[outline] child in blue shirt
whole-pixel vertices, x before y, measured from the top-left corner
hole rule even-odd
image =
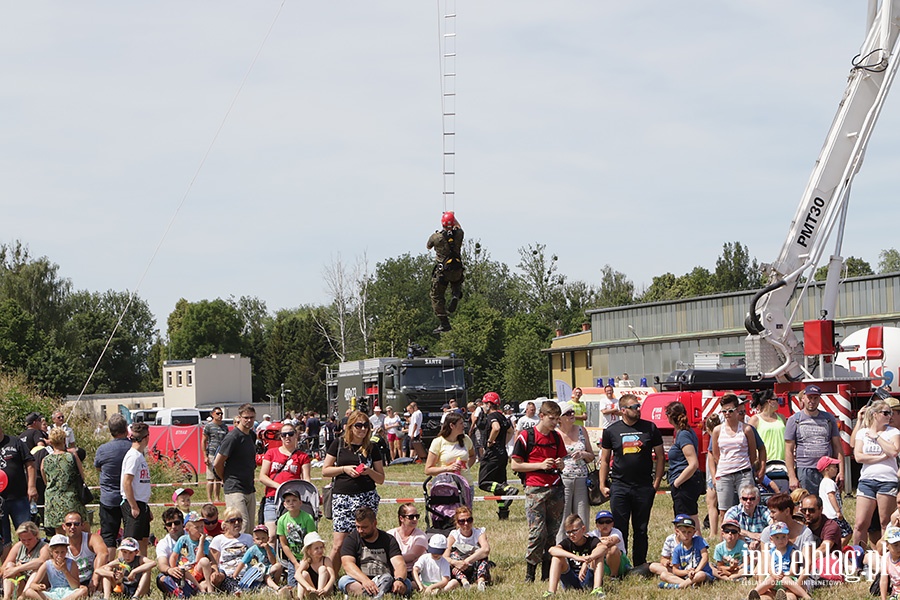
[[[771,596],[774,590],[777,598],[780,590],[799,598],[811,598],[802,583],[808,577],[803,568],[801,554],[789,540],[789,526],[783,522],[777,521],[770,526],[770,541],[763,550],[764,561],[763,572],[758,576],[759,582],[755,589],[751,591],[749,598],[759,598],[763,596]]]
[[[712,563],[713,572],[717,579],[732,580],[737,580],[747,575],[744,568],[745,559],[743,554],[747,551],[747,545],[740,535],[741,531],[740,524],[734,520],[726,520],[722,525],[721,529],[723,541],[714,548]]]
[[[185,532],[174,545],[169,557],[169,567],[179,567],[184,571],[186,580],[204,592],[210,591],[208,583],[212,568],[209,558],[209,539],[205,532],[201,516],[196,512],[190,512],[186,515],[184,526]]]
[[[672,564],[671,570],[660,575],[661,581],[658,587],[665,588],[685,588],[713,581],[714,577],[709,563],[708,544],[701,536],[695,536],[696,528],[694,521],[689,515],[679,514],[673,522],[676,528],[677,543],[673,549],[671,560]]]
[[[280,591],[280,587],[276,580],[280,579],[281,571],[281,565],[276,560],[273,548],[269,544],[268,528],[264,523],[255,527],[252,534],[255,544],[246,551],[241,562],[234,571],[233,578],[239,580],[244,569],[257,569],[261,574],[267,586],[276,591]]]

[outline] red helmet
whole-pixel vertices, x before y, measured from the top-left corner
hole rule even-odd
[[[443,227],[447,228],[451,227],[455,225],[456,221],[455,215],[453,211],[447,211],[442,214],[441,221]]]
[[[499,405],[500,401],[499,393],[493,392],[487,392],[483,397],[481,402],[485,402]]]

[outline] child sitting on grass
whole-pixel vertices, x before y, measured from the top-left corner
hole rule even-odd
[[[24,593],[25,598],[32,600],[75,600],[88,597],[88,587],[79,584],[79,575],[77,563],[73,559],[67,558],[68,546],[68,536],[57,534],[52,537],[49,543],[51,560],[40,565],[30,582]]]
[[[708,546],[707,542],[700,536],[695,536],[696,528],[694,521],[689,515],[679,514],[673,522],[675,526],[677,543],[672,551],[671,564],[671,570],[660,573],[660,588],[685,588],[713,581],[714,577],[709,563]]]
[[[276,561],[273,549],[269,544],[269,535],[267,526],[263,523],[254,527],[252,535],[255,544],[246,551],[240,563],[235,570],[233,577],[243,583],[242,574],[247,575],[246,569],[255,569],[259,575],[252,580],[252,587],[257,587],[262,584],[263,580],[268,587],[276,591],[281,589],[279,583],[281,571],[281,565]]]
[[[210,541],[200,517],[197,512],[189,512],[185,517],[184,529],[185,533],[177,540],[168,558],[170,567],[178,567],[183,571],[185,580],[195,588],[203,592],[211,591],[209,581],[213,568],[209,558],[209,551]]]
[[[732,580],[739,580],[748,574],[744,572],[744,553],[748,550],[746,544],[740,535],[741,531],[740,524],[734,520],[727,520],[722,523],[721,529],[723,541],[715,547],[713,555],[713,573],[717,579]]]
[[[325,554],[325,543],[317,532],[309,532],[304,539],[303,553],[304,557],[299,566],[299,570],[296,575],[297,584],[297,597],[301,600],[307,595],[314,597],[323,597],[331,594],[335,585],[336,575],[330,557]]]
[[[631,563],[626,554],[626,548],[623,540],[624,536],[621,531],[613,526],[614,521],[611,511],[604,510],[598,512],[595,518],[596,529],[587,535],[598,538],[603,549],[600,553],[601,561],[604,566],[598,587],[602,588],[603,578],[608,575],[617,578],[624,577],[632,567]]]
[[[763,563],[756,588],[750,592],[748,599],[753,600],[758,600],[762,598],[780,600],[794,600],[798,598],[811,598],[802,584],[808,575],[803,570],[801,553],[788,539],[789,531],[788,524],[776,520],[770,527],[770,543],[763,548]]]
[[[103,597],[108,600],[112,594],[129,598],[139,598],[150,594],[150,573],[156,563],[150,559],[139,555],[139,544],[134,538],[126,537],[122,541],[118,549],[118,555],[116,559],[97,569],[96,573],[102,578]]]
[[[416,560],[413,569],[414,582],[417,589],[427,595],[433,595],[444,591],[448,592],[460,586],[460,581],[451,578],[451,571],[450,564],[443,555],[447,548],[448,541],[445,535],[435,534],[429,539],[427,551]]]
[[[586,535],[586,528],[581,518],[576,514],[571,514],[564,519],[564,527],[566,539],[549,549],[551,560],[548,591],[542,596],[546,598],[556,593],[558,585],[561,583],[565,589],[584,590],[591,588],[591,595],[600,598],[606,598],[602,586],[603,564],[602,555],[606,549],[606,544],[601,544],[599,538]]]

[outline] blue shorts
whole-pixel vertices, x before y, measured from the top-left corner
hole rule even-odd
[[[587,569],[583,582],[578,576],[580,570],[571,569],[560,575],[560,584],[566,589],[580,590],[581,589],[589,589],[593,588],[594,574],[594,569]]]
[[[885,495],[896,496],[898,485],[897,481],[888,482],[864,479],[862,479],[858,482],[857,489],[857,497],[862,497],[872,499],[876,499],[876,495]]]

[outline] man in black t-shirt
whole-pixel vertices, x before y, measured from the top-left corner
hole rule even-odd
[[[48,436],[43,430],[43,424],[44,420],[42,416],[35,412],[31,412],[26,416],[25,421],[26,429],[19,435],[19,439],[24,442],[29,452],[39,445],[43,446],[47,445]]]
[[[603,430],[601,446],[600,477],[602,491],[610,498],[610,507],[616,527],[623,533],[623,542],[628,545],[629,519],[634,527],[633,549],[631,555],[636,566],[645,565],[648,551],[648,527],[655,494],[659,488],[663,474],[665,461],[662,437],[655,424],[640,418],[640,402],[634,394],[625,394],[619,398],[619,408],[623,417]],[[613,460],[610,488],[606,484],[611,456]],[[654,452],[655,456],[655,475],[654,470]]]
[[[344,594],[355,595],[381,596],[388,593],[407,596],[411,593],[412,587],[399,544],[393,536],[382,530],[378,529],[376,515],[370,507],[361,507],[355,512],[356,530],[347,535],[340,548],[341,564],[346,574],[339,579],[338,587]]]
[[[223,482],[223,486],[226,508],[235,508],[241,512],[243,519],[243,533],[250,533],[255,525],[256,507],[255,485],[256,453],[256,438],[253,427],[256,412],[253,406],[248,403],[239,407],[238,412],[239,417],[235,426],[223,439],[218,449],[214,462],[214,467],[217,475]]]
[[[307,416],[306,425],[306,432],[308,445],[310,454],[320,459],[319,453],[321,422],[317,417],[314,411],[309,411]]]
[[[21,440],[7,435],[0,428],[0,467],[7,477],[7,486],[0,494],[3,501],[0,511],[0,537],[2,537],[2,547],[11,544],[11,532],[22,523],[30,520],[30,501],[37,501],[38,495],[36,484],[36,473],[34,465],[34,458]],[[12,522],[12,530],[10,526],[10,518]]]
[[[483,437],[484,447],[484,453],[479,471],[478,485],[480,489],[492,495],[504,495],[508,496],[517,495],[519,490],[507,484],[507,467],[509,463],[509,458],[506,447],[514,432],[508,420],[500,410],[500,396],[494,392],[487,392],[483,398],[483,410],[488,410]],[[505,520],[509,518],[509,510],[513,500],[498,500],[498,519]]]

